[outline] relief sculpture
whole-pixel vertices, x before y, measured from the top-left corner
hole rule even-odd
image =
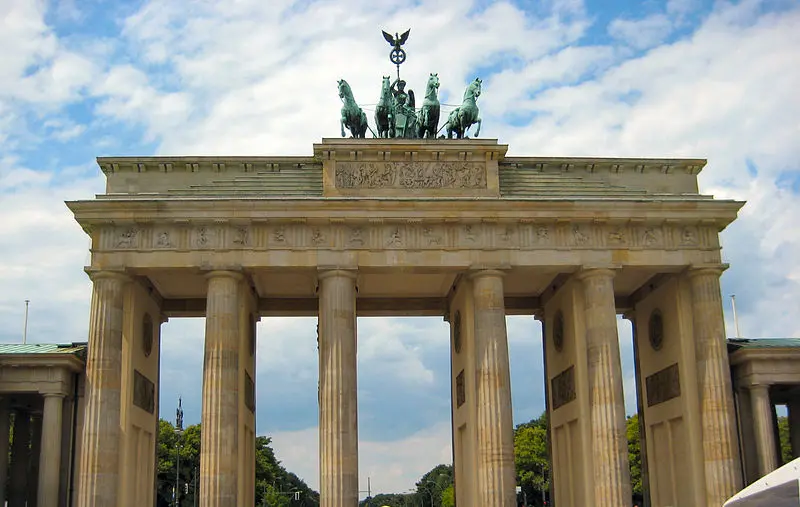
[[[341,162],[336,167],[335,180],[337,188],[409,188],[432,189],[480,189],[487,188],[486,169],[485,165],[469,162],[393,162],[389,163],[373,162],[363,162],[359,163]]]

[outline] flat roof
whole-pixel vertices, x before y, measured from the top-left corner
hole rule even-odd
[[[84,359],[88,345],[86,342],[72,342],[74,343],[62,344],[34,343],[23,344],[19,343],[4,343],[0,344],[0,355],[17,355],[40,354],[63,354],[74,355]]]
[[[741,349],[759,349],[782,348],[800,348],[800,338],[756,338],[752,339],[742,338],[732,338],[727,340],[728,344],[729,353]]]

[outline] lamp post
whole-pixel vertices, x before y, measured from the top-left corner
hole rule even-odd
[[[176,464],[176,480],[174,494],[174,507],[179,507],[180,471],[180,440],[183,430],[183,419],[182,400],[179,396],[179,403],[176,412],[176,431],[177,435],[176,444],[176,453],[177,457]]]

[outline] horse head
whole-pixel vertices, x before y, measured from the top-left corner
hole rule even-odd
[[[431,73],[428,80],[428,87],[434,89],[434,90],[438,90],[440,83],[438,76],[438,73]]]
[[[348,97],[352,97],[352,93],[350,90],[349,84],[343,79],[337,81],[338,85],[339,94],[340,98],[344,99]]]
[[[482,81],[480,78],[476,78],[467,88],[464,95],[464,100],[471,99],[476,99],[481,95]]]

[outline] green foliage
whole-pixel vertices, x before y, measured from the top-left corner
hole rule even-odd
[[[450,484],[442,493],[441,498],[441,507],[455,507],[455,501],[454,484]]]
[[[540,417],[519,425],[515,429],[514,445],[515,457],[515,465],[517,476],[517,485],[521,487],[528,499],[541,498],[542,492],[549,490],[549,479],[550,473],[548,459],[547,436],[547,416],[543,413]]]
[[[632,493],[637,496],[642,495],[643,490],[642,481],[642,472],[641,449],[639,427],[639,418],[637,414],[627,418],[626,425],[626,433],[628,445],[629,464],[631,477],[632,489]]]
[[[180,507],[194,506],[195,483],[194,478],[197,473],[197,484],[199,484],[199,472],[201,431],[200,424],[189,426],[179,437],[174,426],[167,421],[159,420],[157,480],[158,484],[157,493],[159,498],[158,503],[172,505],[173,491],[176,481],[176,470],[178,451],[180,455]],[[319,494],[308,487],[305,482],[292,473],[286,471],[276,458],[273,450],[270,446],[271,438],[262,436],[256,438],[255,446],[256,506],[293,507],[311,507],[319,504]],[[300,501],[293,500],[294,492],[300,492]]]
[[[419,503],[422,507],[441,507],[442,497],[442,492],[454,483],[454,470],[452,465],[439,464],[430,471],[423,475],[421,479],[416,484]]]
[[[778,425],[780,441],[780,446],[782,463],[786,464],[793,460],[790,437],[789,422],[788,417],[782,416],[778,418]]]

